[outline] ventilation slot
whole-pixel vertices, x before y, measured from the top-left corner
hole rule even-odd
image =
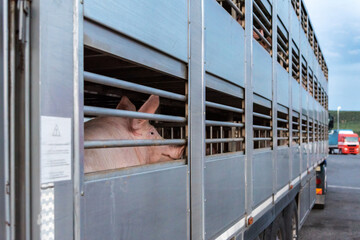
[[[271,109],[267,107],[254,103],[253,116],[253,125],[254,145],[254,149],[264,149],[268,148],[271,149],[272,145],[272,118]]]
[[[314,134],[315,140],[314,138],[315,142],[317,142],[319,141],[319,128],[318,121],[315,121],[314,126]]]
[[[307,75],[307,62],[303,56],[302,55],[301,61],[302,59],[302,68],[301,72],[302,72],[301,76],[302,82],[301,80],[302,85],[305,90],[308,90]]]
[[[311,144],[314,140],[314,123],[312,118],[309,118],[309,141]]]
[[[244,29],[245,27],[245,1],[243,0],[217,0],[217,2],[234,18]]]
[[[300,59],[299,50],[295,43],[293,41],[292,54],[292,76],[298,83],[300,80]]]
[[[319,98],[318,91],[318,81],[316,75],[314,78],[314,97],[317,102]]]
[[[105,156],[107,161],[102,169],[87,169],[85,164],[85,172],[89,172],[134,166],[164,161],[172,162],[171,154],[166,145],[177,146],[181,154],[180,147],[186,144],[186,120],[187,98],[185,94],[187,86],[186,80],[177,78],[149,68],[115,57],[110,54],[93,49],[84,48],[84,117],[85,121],[84,128],[86,141],[84,142],[85,154],[85,161],[87,156]],[[137,147],[143,150],[150,146],[157,147],[161,145],[161,149],[167,157],[161,157],[143,162],[139,159],[128,162],[123,157],[124,161],[112,160],[113,157],[129,153],[132,154],[131,149]],[[131,137],[132,132],[138,133],[133,136],[144,136],[138,139]],[[141,106],[145,106],[142,111],[137,111]],[[180,159],[185,156],[175,156]],[[140,121],[131,121],[136,118]],[[159,102],[155,96],[159,96]],[[113,150],[113,154],[108,153]],[[92,162],[96,161],[95,157]]]
[[[302,143],[308,143],[308,117],[304,115],[302,115],[302,126],[301,124],[302,130]]]
[[[314,37],[314,53],[317,60],[318,58],[318,42],[315,36]]]
[[[308,26],[308,16],[307,14],[303,3],[301,3],[301,25],[303,29],[306,36],[307,36],[308,32],[307,30]]]
[[[272,7],[270,3],[266,0],[254,0],[253,5],[253,32],[254,30],[253,36],[260,44],[267,51],[272,55],[272,16],[271,18]]]
[[[288,66],[289,66],[289,36],[288,32],[285,27],[282,23],[280,19],[278,17],[279,25],[278,23],[277,34],[278,32],[277,41],[277,56],[278,54],[277,60],[282,67],[288,72],[289,70]]]
[[[300,0],[291,0],[292,5],[294,10],[295,10],[295,12],[299,19],[300,11]]]
[[[311,96],[314,96],[314,85],[313,72],[311,68],[309,68],[309,84],[308,88],[309,86],[308,90]]]
[[[233,152],[244,152],[244,103],[243,99],[236,97],[217,91],[207,88],[206,93],[206,155],[212,155]]]
[[[300,124],[299,113],[293,111],[292,122],[292,144],[300,144]]]
[[[289,146],[289,120],[288,109],[284,107],[280,107],[285,109],[281,110],[283,111],[278,111],[277,114],[277,132],[278,142],[278,146]]]
[[[309,26],[308,39],[311,47],[314,51],[314,39],[313,41],[314,37],[314,33],[311,23],[309,23]]]

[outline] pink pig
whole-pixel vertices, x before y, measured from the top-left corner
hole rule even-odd
[[[97,171],[121,168],[179,159],[182,155],[185,146],[173,146],[165,145],[163,146],[129,147],[100,149],[86,149],[84,159],[84,169],[85,173]],[[84,131],[84,135],[85,140],[115,140],[124,139],[128,140],[145,139],[163,139],[154,127],[150,124],[148,120],[123,118],[119,117],[99,117],[85,123]],[[154,114],[159,106],[159,96],[151,95],[147,101],[143,105],[137,112],[150,113]],[[127,97],[123,96],[116,109],[131,111],[136,111],[135,107]]]

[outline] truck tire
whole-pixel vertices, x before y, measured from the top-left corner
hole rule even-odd
[[[286,240],[288,239],[286,235],[286,229],[283,215],[281,212],[279,215],[272,224],[270,233],[267,237],[270,235],[270,238],[266,238],[266,240],[270,239],[273,240]]]
[[[298,238],[298,223],[297,206],[295,200],[290,203],[290,204],[284,211],[284,217],[286,225],[286,231],[287,239],[290,240],[297,240]]]

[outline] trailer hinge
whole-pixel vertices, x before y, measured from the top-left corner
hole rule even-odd
[[[25,42],[26,33],[27,27],[26,21],[26,17],[28,17],[30,8],[30,0],[18,0],[17,4],[18,14],[18,22],[19,40],[23,42]]]
[[[6,194],[10,195],[10,184],[8,181],[6,184]]]

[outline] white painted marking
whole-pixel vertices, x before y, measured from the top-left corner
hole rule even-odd
[[[328,185],[329,188],[333,188],[346,189],[356,190],[360,190],[360,187],[356,187],[346,186],[330,185]]]
[[[285,186],[276,193],[274,197],[274,199],[275,203],[278,199],[279,198],[286,192],[289,190],[289,186],[287,183]]]
[[[226,231],[218,237],[217,236],[216,240],[226,240],[232,236],[235,233],[245,226],[245,218],[243,218],[240,220],[231,227]]]
[[[270,205],[273,203],[273,197],[271,197],[266,200],[260,205],[255,209],[254,209],[250,215],[250,216],[254,217],[254,218]]]

